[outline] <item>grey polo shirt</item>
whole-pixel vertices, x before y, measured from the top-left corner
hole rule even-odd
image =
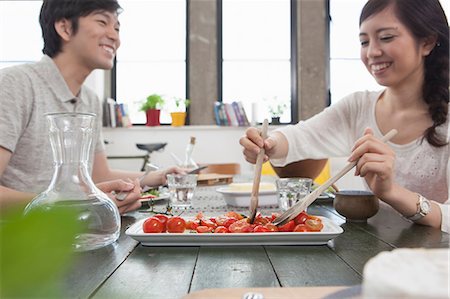
[[[0,179],[0,185],[20,191],[40,193],[47,188],[53,175],[53,158],[48,133],[48,125],[44,114],[51,112],[91,112],[97,115],[97,125],[94,135],[95,152],[104,150],[103,140],[101,133],[102,106],[100,100],[93,91],[84,86],[76,97],[72,94],[54,62],[50,57],[45,56],[38,62],[11,67],[0,70],[0,146],[6,149],[12,153],[11,159]]]

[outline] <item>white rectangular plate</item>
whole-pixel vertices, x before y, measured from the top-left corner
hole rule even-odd
[[[126,234],[140,242],[146,246],[229,246],[252,245],[320,245],[325,244],[330,240],[342,233],[343,229],[327,218],[321,217],[324,227],[321,232],[284,232],[262,233],[234,233],[220,234],[209,233],[201,234],[188,231],[184,233],[143,233],[142,225],[145,219],[138,221],[126,230]]]

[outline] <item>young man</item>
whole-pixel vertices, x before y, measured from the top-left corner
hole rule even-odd
[[[26,203],[48,186],[53,173],[51,149],[48,138],[46,121],[44,114],[50,112],[91,112],[97,114],[97,121],[92,178],[104,192],[119,191],[132,191],[124,201],[118,201],[110,194],[122,213],[141,207],[138,199],[140,190],[136,179],[143,173],[111,170],[108,165],[101,132],[101,103],[97,96],[83,84],[87,76],[95,69],[111,69],[116,52],[120,45],[118,13],[122,9],[116,0],[44,0],[39,19],[43,34],[44,44],[42,60],[36,63],[17,66],[0,70],[0,206],[5,206],[11,203]],[[164,184],[166,173],[183,172],[178,168],[174,167],[169,169],[151,173],[144,179],[143,184],[152,186]],[[127,178],[130,182],[120,181]],[[128,179],[135,179],[134,184]]]

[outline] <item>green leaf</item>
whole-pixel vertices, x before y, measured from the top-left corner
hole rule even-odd
[[[11,212],[3,218],[0,227],[0,236],[1,240],[0,251],[0,297],[4,298],[17,297],[57,297],[61,295],[58,286],[63,272],[70,266],[73,255],[73,244],[75,236],[82,231],[81,225],[76,219],[76,210],[59,209],[45,211],[41,210],[31,212],[24,216],[18,210]]]

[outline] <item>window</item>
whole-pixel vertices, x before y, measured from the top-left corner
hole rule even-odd
[[[116,72],[116,102],[127,104],[131,120],[135,124],[145,124],[145,114],[139,111],[140,103],[149,95],[154,93],[162,95],[167,101],[176,98],[186,98],[186,0],[154,0],[138,1],[138,0],[120,1],[123,11],[120,16],[121,28],[121,46],[117,53]],[[171,119],[168,110],[161,110],[161,123],[170,123]]]
[[[252,103],[257,103],[258,108],[257,121],[261,123],[264,118],[270,118],[269,107],[277,103],[285,103],[288,107],[281,116],[281,122],[291,123],[291,13],[290,0],[266,0],[262,1],[244,0],[222,0],[222,102],[229,103],[241,100],[248,115],[252,110]]]
[[[0,1],[0,68],[28,62],[38,61],[42,56],[42,52],[43,44],[42,35],[39,23],[39,11],[43,1]]]
[[[379,90],[384,87],[378,85],[360,60],[359,27],[359,16],[366,1],[356,0],[348,0],[344,1],[334,0],[330,0],[330,14],[331,18],[330,27],[330,76],[331,102],[335,103],[345,96],[353,92],[360,90]],[[450,1],[444,0],[440,0],[441,4],[446,12],[447,20],[450,13]]]

